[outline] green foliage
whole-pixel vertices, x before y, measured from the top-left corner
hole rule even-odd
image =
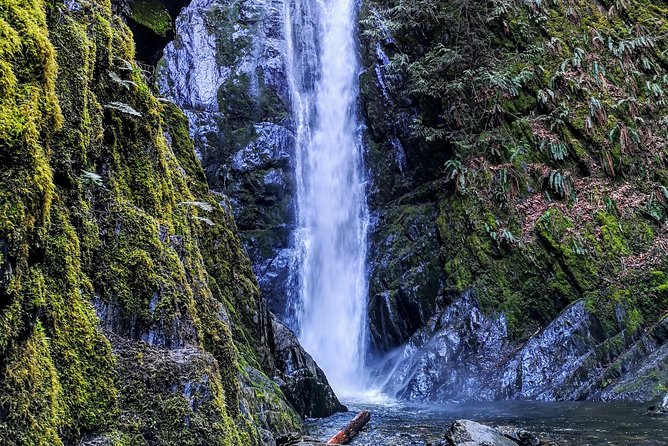
[[[441,210],[438,221],[445,276],[453,293],[473,286],[486,310],[505,311],[512,334],[520,338],[530,335],[575,300],[586,296],[611,333],[622,328],[633,332],[654,323],[668,308],[659,290],[647,286],[651,272],[660,264],[661,240],[665,240],[668,199],[665,152],[667,104],[665,98],[668,9],[665,3],[645,0],[559,2],[527,0],[504,0],[495,2],[367,0],[362,23],[363,37],[374,52],[367,55],[369,63],[378,63],[377,48],[381,48],[392,62],[379,66],[385,81],[384,91],[396,105],[391,119],[402,112],[413,117],[411,144],[428,160],[443,160],[434,182],[442,191],[436,198]],[[367,108],[374,130],[383,128],[374,121],[387,119],[382,110]],[[369,104],[378,93],[368,79],[362,91]],[[617,326],[614,304],[624,306],[626,326]],[[623,300],[617,290],[632,290]]]

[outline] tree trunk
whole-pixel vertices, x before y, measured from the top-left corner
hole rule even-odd
[[[331,438],[327,442],[327,444],[332,444],[336,445],[341,444],[348,444],[369,421],[371,416],[368,411],[362,411],[347,425]]]

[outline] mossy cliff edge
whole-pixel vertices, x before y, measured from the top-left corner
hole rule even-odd
[[[270,323],[247,258],[241,246],[226,197],[210,192],[188,135],[187,122],[178,108],[155,97],[135,62],[132,34],[106,1],[1,0],[0,5],[0,445],[43,445],[98,444],[129,445],[250,445],[271,442],[267,429],[277,432],[300,429],[300,419],[265,373],[271,374],[274,366],[269,349]]]
[[[370,0],[363,3],[361,23],[364,62],[367,68],[361,79],[362,101],[370,130],[368,159],[373,185],[370,204],[378,219],[372,233],[370,314],[374,347],[381,354],[401,344],[464,291],[472,287],[485,315],[504,313],[510,340],[520,344],[544,328],[574,302],[581,299],[609,342],[599,347],[600,358],[590,367],[611,368],[622,351],[667,316],[668,306],[666,279],[668,275],[668,152],[668,2],[639,0],[571,1],[506,0],[487,2],[418,0],[381,2]],[[656,395],[668,382],[668,365],[664,359],[647,379]]]

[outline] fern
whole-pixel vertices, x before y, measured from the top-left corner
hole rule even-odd
[[[126,90],[130,90],[131,86],[135,87],[138,85],[134,82],[129,80],[124,80],[116,73],[112,71],[108,71],[108,75],[112,81],[120,85],[126,89]]]
[[[607,114],[602,104],[598,98],[590,97],[589,115],[590,119],[590,125],[594,122],[600,125],[604,125],[607,121]]]
[[[456,189],[462,193],[466,193],[466,176],[467,168],[463,165],[461,161],[457,159],[450,159],[445,163],[446,177],[447,182],[454,181]]]
[[[121,62],[121,66],[119,68],[126,71],[132,71],[133,69],[132,63],[129,61],[123,58],[117,56],[114,58],[120,62]]]
[[[562,198],[565,198],[570,196],[573,189],[572,186],[572,181],[569,174],[558,171],[551,171],[548,180],[548,185],[551,190],[557,195]]]
[[[201,221],[210,226],[215,226],[215,223],[211,220],[207,218],[201,217],[195,217],[197,220]]]
[[[565,160],[568,156],[569,151],[567,145],[560,141],[553,141],[542,141],[540,146],[541,150],[545,153],[551,158],[556,161],[561,161]]]
[[[589,254],[588,250],[585,247],[584,241],[581,236],[578,233],[572,240],[572,249],[573,253],[579,256],[585,256]]]
[[[542,89],[538,90],[537,97],[538,101],[543,105],[547,105],[551,100],[554,100],[555,96],[555,92],[548,88],[545,89]]]
[[[206,212],[210,212],[213,210],[213,206],[209,203],[208,202],[196,201],[184,201],[177,204],[182,205],[186,205],[187,207],[194,206]]]
[[[136,110],[129,105],[121,102],[116,101],[109,104],[106,104],[105,107],[111,109],[116,110],[129,115],[137,117],[142,117],[141,113]]]
[[[93,172],[85,171],[81,174],[80,179],[80,181],[85,184],[92,184],[97,186],[101,186],[103,185],[103,181],[102,177],[98,174],[97,174]]]
[[[503,229],[500,234],[499,237],[499,241],[503,244],[509,245],[513,245],[517,243],[519,241],[510,230],[506,229]]]

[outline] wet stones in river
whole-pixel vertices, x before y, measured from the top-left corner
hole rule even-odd
[[[517,429],[510,427],[500,426],[495,428],[506,437],[512,440],[520,446],[536,446],[547,445],[548,443],[544,441],[538,436],[532,432],[522,429]]]
[[[313,437],[305,436],[299,433],[292,433],[287,435],[280,437],[276,439],[276,446],[315,446],[323,445],[327,444]]]
[[[527,431],[510,428],[494,428],[469,420],[457,420],[450,426],[445,435],[447,441],[450,446],[536,446],[547,445],[539,437],[532,433]]]
[[[668,416],[668,393],[666,393],[660,401],[656,404],[649,407],[647,414],[651,416]]]

